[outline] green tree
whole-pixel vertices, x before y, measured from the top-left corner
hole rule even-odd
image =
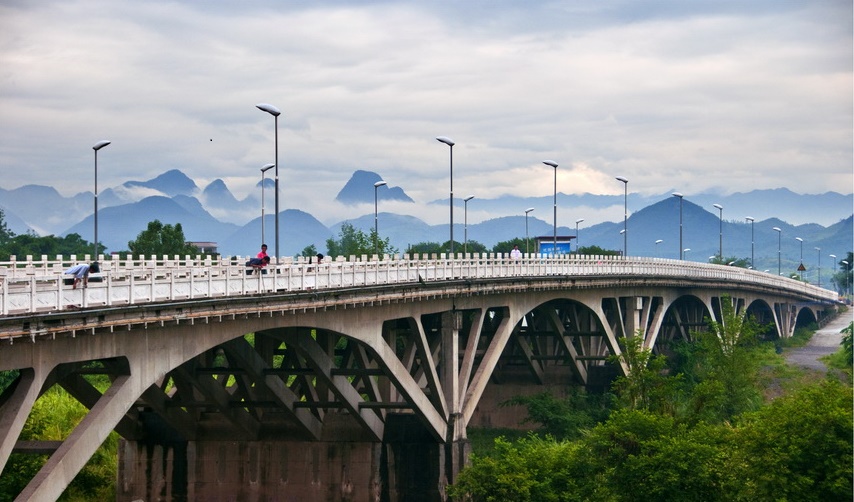
[[[623,363],[628,369],[627,374],[617,377],[612,384],[612,389],[626,407],[633,409],[673,413],[677,387],[680,377],[672,377],[665,374],[667,362],[664,355],[652,355],[652,349],[644,347],[643,330],[639,329],[632,337],[619,339],[621,354],[608,357],[611,362],[617,364]]]
[[[579,388],[571,388],[567,399],[558,399],[548,392],[544,392],[529,396],[516,396],[502,403],[501,406],[511,406],[522,405],[527,407],[527,418],[521,423],[539,423],[542,427],[542,432],[558,439],[575,439],[581,436],[582,432],[597,424],[606,420],[610,411],[612,395],[606,393],[596,394],[587,392]]]
[[[738,313],[731,298],[725,295],[720,299],[721,311],[721,321],[707,320],[710,330],[694,332],[696,343],[692,351],[693,362],[684,368],[690,380],[697,383],[692,390],[692,402],[691,413],[696,420],[720,421],[729,420],[741,413],[757,409],[762,400],[757,385],[758,359],[755,355],[756,341],[763,328],[751,317],[747,316],[746,310]]]
[[[307,246],[301,251],[300,256],[307,257],[315,257],[318,253],[316,246],[313,244]]]
[[[598,246],[593,245],[591,246],[584,246],[577,249],[576,253],[582,255],[605,256],[616,256],[620,254],[620,252],[615,250],[609,250],[602,248]]]
[[[734,449],[736,456],[731,467],[738,468],[741,500],[837,501],[851,500],[852,488],[852,420],[852,388],[835,380],[829,379],[775,400],[757,412],[744,417],[744,424],[739,428]]]
[[[200,250],[196,247],[186,242],[181,224],[177,223],[173,226],[169,224],[164,225],[158,219],[148,223],[147,229],[139,233],[136,240],[128,241],[128,248],[133,255],[157,256],[171,256],[176,255],[181,256],[199,254]]]
[[[342,256],[348,257],[352,255],[357,256],[371,253],[372,245],[367,235],[360,230],[358,230],[350,223],[343,223],[339,231],[339,237],[337,240],[331,237],[326,242],[329,255],[333,257]]]
[[[836,287],[836,291],[842,294],[850,294],[852,287],[852,278],[854,278],[852,272],[854,265],[854,253],[848,251],[846,259],[838,261],[839,270],[832,276],[831,280]]]
[[[51,257],[58,255],[68,256],[73,255],[81,256],[93,253],[94,245],[82,239],[78,233],[70,234],[64,237],[59,237],[52,235],[41,237],[31,233],[16,235],[0,248],[0,256],[7,258],[12,255],[21,257],[29,255],[36,256],[44,255]],[[99,243],[99,252],[103,253],[106,247]]]
[[[519,237],[513,239],[496,243],[492,248],[492,252],[497,253],[503,253],[508,256],[514,246],[518,246],[520,250],[524,253],[526,248],[526,242],[525,238],[517,238]],[[537,245],[535,240],[531,239],[528,248],[530,253],[534,253],[537,252]]]
[[[605,498],[595,496],[589,486],[586,500],[653,501],[694,501],[735,500],[720,493],[722,483],[729,471],[722,464],[726,461],[729,430],[723,426],[702,426],[691,427],[679,423],[672,417],[641,410],[624,409],[613,413],[607,422],[594,428],[582,440],[582,455],[578,455],[585,467],[575,467],[578,471],[599,474],[598,482],[606,486],[610,493]]]
[[[442,247],[440,243],[436,242],[421,242],[408,246],[406,253],[411,255],[414,254],[425,255],[438,254],[442,252],[441,249]]]
[[[455,500],[468,500],[472,502],[548,502],[585,500],[577,495],[583,491],[579,485],[588,485],[592,483],[583,473],[575,472],[572,465],[577,465],[578,447],[576,443],[555,441],[551,438],[542,438],[532,435],[514,443],[501,438],[495,440],[495,454],[491,456],[472,456],[472,465],[461,472],[456,483],[448,487],[448,494]]]
[[[8,227],[5,220],[5,213],[1,207],[0,209],[0,248],[6,245],[7,242],[12,239],[16,235]]]
[[[477,241],[473,240],[468,240],[467,245],[465,244],[459,249],[466,249],[468,253],[487,253],[488,251],[485,245]]]

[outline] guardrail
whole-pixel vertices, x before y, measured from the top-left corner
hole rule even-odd
[[[72,289],[63,273],[69,267],[86,261],[70,258],[12,260],[0,263],[0,315],[8,315],[179,300],[251,295],[273,292],[286,292],[463,279],[563,276],[576,277],[648,277],[707,280],[711,279],[760,285],[823,301],[838,301],[837,293],[802,282],[762,272],[735,267],[669,259],[586,255],[529,255],[517,260],[501,254],[460,255],[454,260],[443,254],[428,257],[416,255],[326,259],[321,263],[309,263],[305,257],[278,259],[261,272],[255,272],[245,266],[248,257],[142,257],[99,261],[101,272],[90,276],[88,288]]]

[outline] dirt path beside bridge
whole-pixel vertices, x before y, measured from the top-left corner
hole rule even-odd
[[[854,320],[854,309],[849,309],[818,330],[812,337],[806,346],[788,349],[785,354],[786,360],[791,364],[818,371],[827,371],[825,364],[818,359],[824,356],[831,354],[839,350],[842,337],[841,330]]]

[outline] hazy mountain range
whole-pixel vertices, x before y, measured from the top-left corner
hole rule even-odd
[[[682,209],[682,248],[690,248],[684,258],[703,261],[718,253],[722,226],[724,256],[751,257],[751,226],[741,217],[728,221],[727,215],[757,215],[753,228],[753,247],[757,268],[776,269],[778,237],[780,242],[782,269],[798,265],[802,246],[805,263],[817,263],[820,253],[823,267],[830,267],[830,253],[842,257],[852,249],[852,196],[832,192],[815,195],[801,195],[782,188],[729,195],[701,194],[684,198]],[[252,195],[238,201],[222,180],[215,180],[203,189],[179,170],[171,170],[149,181],[130,181],[99,193],[99,238],[109,251],[122,251],[154,218],[169,224],[181,223],[187,240],[215,242],[223,255],[244,255],[257,253],[261,235],[260,196]],[[4,210],[6,225],[16,233],[34,232],[40,235],[78,233],[86,240],[93,240],[93,194],[89,191],[65,198],[53,187],[30,185],[11,190],[0,189],[0,208]],[[647,197],[629,193],[628,254],[675,258],[679,256],[679,200],[670,193]],[[328,237],[337,236],[343,221],[327,226],[310,214],[293,208],[280,211],[281,254],[296,255],[311,243],[324,253]],[[381,212],[379,216],[380,235],[402,251],[411,243],[448,241],[448,225],[429,225],[415,216]],[[498,242],[525,236],[525,216],[503,216],[468,225],[468,238],[490,247]],[[343,204],[374,203],[374,183],[383,179],[376,172],[356,171],[334,199]],[[579,244],[619,250],[623,249],[622,220],[579,228]],[[579,195],[558,194],[558,206],[562,220],[582,208],[594,210],[623,204],[623,196],[583,194]],[[507,208],[552,207],[552,196],[524,198],[507,196],[477,200],[478,210],[506,215]],[[272,251],[275,229],[271,195],[274,180],[265,179],[269,189],[265,221],[266,239]],[[527,223],[532,245],[536,236],[553,235],[552,223],[530,215]],[[402,187],[381,186],[376,189],[377,199],[413,202]],[[457,242],[464,241],[463,201],[458,197],[459,215],[455,220],[454,237]],[[366,231],[373,228],[375,216],[371,213],[345,220]],[[816,220],[837,222],[826,226],[815,223],[789,224],[785,220],[802,221],[811,214]],[[712,206],[720,202],[726,209],[723,225]],[[558,235],[575,236],[575,227],[559,226]],[[761,218],[761,214],[775,214],[774,218]],[[432,202],[447,205],[447,199]],[[780,235],[772,227],[782,228]]]

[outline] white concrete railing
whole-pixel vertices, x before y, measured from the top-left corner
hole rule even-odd
[[[248,272],[245,263],[248,257],[140,258],[100,260],[101,272],[91,276],[88,288],[72,289],[63,271],[73,265],[84,261],[71,258],[13,260],[0,263],[0,316],[65,310],[73,308],[104,307],[153,302],[262,294],[267,292],[316,290],[461,279],[483,279],[527,276],[614,277],[640,276],[686,280],[712,279],[759,285],[826,301],[837,301],[837,293],[802,282],[742,268],[657,258],[575,255],[546,256],[534,255],[515,260],[499,254],[470,255],[452,260],[443,255],[429,257],[399,256],[370,259],[366,256],[323,260],[321,264],[309,264],[306,258],[286,259],[268,266],[265,274]]]

